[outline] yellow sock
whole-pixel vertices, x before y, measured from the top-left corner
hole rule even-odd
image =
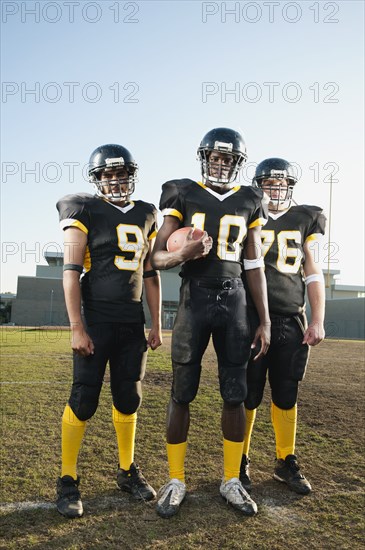
[[[62,419],[62,464],[61,477],[67,475],[73,477],[73,479],[77,479],[77,473],[76,469],[77,465],[77,460],[83,437],[86,425],[86,421],[82,421],[77,418],[68,404],[67,404],[64,411]]]
[[[290,454],[294,454],[295,448],[296,429],[297,421],[297,405],[288,410],[279,409],[273,402],[271,405],[271,418],[275,433],[276,443],[276,454],[278,459],[285,459],[286,456]]]
[[[184,483],[185,483],[185,471],[184,466],[187,447],[187,441],[177,444],[166,444],[168,461],[169,465],[169,471],[170,479],[174,478]]]
[[[119,464],[121,469],[129,470],[134,460],[134,446],[137,418],[137,414],[136,412],[130,415],[126,415],[120,412],[113,406],[112,411],[113,424],[116,432],[117,438],[119,457]]]
[[[239,474],[242,456],[243,442],[234,442],[224,439],[223,440],[224,469],[224,480],[226,481],[232,478],[239,478]]]
[[[250,409],[245,409],[246,415],[246,421],[244,438],[243,453],[244,455],[249,456],[249,452],[252,432],[256,416],[256,413],[257,409],[249,410]]]

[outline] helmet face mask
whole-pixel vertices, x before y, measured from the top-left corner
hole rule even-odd
[[[240,170],[247,158],[246,147],[242,137],[238,132],[227,128],[216,128],[207,133],[202,140],[197,152],[200,163],[203,180],[216,187],[227,189],[234,187],[236,179]]]
[[[89,163],[89,181],[93,184],[96,195],[105,199],[113,203],[128,202],[135,189],[137,179],[136,175],[138,167],[132,157],[131,153],[125,148],[119,145],[106,145],[97,148],[91,155]]]
[[[289,185],[287,180],[285,178],[281,179],[273,178],[271,179],[265,179],[258,183],[258,187],[262,189],[267,196],[269,200],[269,210],[274,211],[280,211],[285,210],[289,208],[291,203],[293,191],[293,185]]]
[[[270,158],[263,161],[257,166],[252,184],[256,187],[262,189],[268,198],[269,210],[278,212],[288,209],[291,205],[294,186],[297,182],[297,178],[293,166],[286,160],[279,158]]]

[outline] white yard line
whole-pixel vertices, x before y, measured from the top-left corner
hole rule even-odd
[[[51,502],[41,501],[21,501],[23,502],[5,503],[0,503],[0,513],[7,513],[38,510],[56,510],[56,504]],[[87,507],[94,508],[96,505],[98,509],[104,509],[114,505],[120,508],[129,507],[129,497],[125,495],[117,495],[115,496],[109,496],[99,497],[89,500],[83,500],[84,507],[89,508]],[[146,503],[146,505],[150,505],[150,503]]]
[[[70,382],[66,382],[40,381],[2,381],[1,383],[0,381],[0,385],[68,385],[69,383]]]

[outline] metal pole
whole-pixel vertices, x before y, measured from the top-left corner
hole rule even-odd
[[[52,325],[53,309],[53,297],[54,291],[52,288],[51,292],[50,305],[50,319],[49,324]]]
[[[328,228],[328,254],[327,275],[327,282],[326,287],[330,289],[330,259],[331,253],[330,249],[331,243],[331,228],[332,206],[332,173],[330,176],[330,188],[329,207]]]

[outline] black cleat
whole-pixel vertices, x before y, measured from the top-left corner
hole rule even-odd
[[[129,493],[136,499],[139,500],[149,501],[155,498],[156,494],[155,490],[150,486],[141,472],[138,466],[132,463],[129,470],[124,470],[119,467],[117,474],[117,483],[120,489]]]
[[[274,479],[287,484],[289,488],[296,492],[296,493],[305,495],[311,493],[311,486],[305,476],[301,474],[296,455],[287,455],[285,460],[281,459],[276,459],[276,465],[274,475],[273,474]]]
[[[80,518],[83,514],[83,507],[81,499],[80,492],[78,488],[80,480],[79,475],[76,480],[70,476],[66,475],[57,479],[57,492],[58,498],[56,504],[58,512],[62,515],[68,518]]]
[[[249,476],[250,465],[250,460],[246,455],[242,455],[242,457],[240,469],[239,479],[244,489],[249,493],[250,493],[252,489],[252,485],[251,480]]]

